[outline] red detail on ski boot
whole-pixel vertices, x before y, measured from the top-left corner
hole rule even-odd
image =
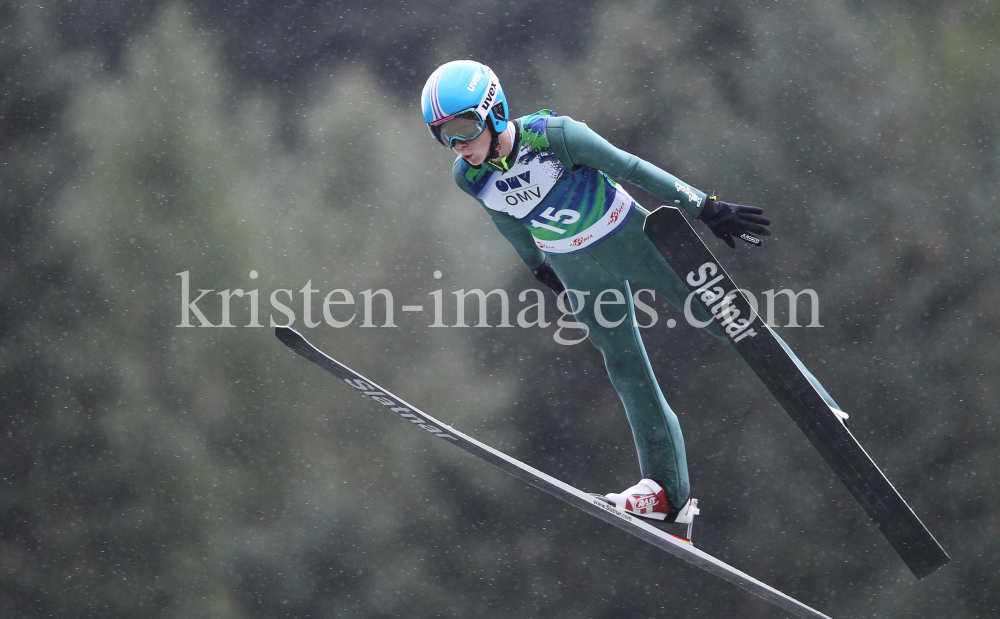
[[[605,496],[619,509],[638,516],[658,520],[664,520],[670,512],[671,508],[663,488],[656,482],[650,479],[642,479],[639,483],[620,493],[610,493]]]

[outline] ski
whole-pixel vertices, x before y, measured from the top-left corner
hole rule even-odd
[[[860,504],[890,544],[918,579],[922,579],[949,561],[948,555],[869,456],[842,420],[843,413],[830,407],[780,344],[771,330],[751,307],[742,291],[733,283],[718,261],[677,208],[664,206],[651,213],[645,221],[645,232],[671,267],[681,276],[694,298],[726,332],[735,348],[771,392]]]
[[[799,617],[814,619],[831,619],[825,615],[698,549],[687,540],[662,531],[645,522],[476,440],[435,419],[319,350],[294,329],[276,326],[275,335],[294,352],[338,378],[354,389],[427,432],[456,446],[490,463],[516,478],[641,539],[675,556],[747,591]]]

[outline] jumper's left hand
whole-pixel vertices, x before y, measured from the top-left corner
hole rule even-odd
[[[566,289],[547,258],[546,258],[541,265],[532,270],[532,273],[538,281],[549,287],[557,296]]]
[[[756,246],[760,246],[761,240],[757,237],[770,235],[769,229],[765,227],[771,224],[771,220],[762,216],[763,208],[727,203],[708,197],[699,219],[708,225],[717,238],[723,239],[732,249],[736,247],[733,235],[737,236],[746,242]]]

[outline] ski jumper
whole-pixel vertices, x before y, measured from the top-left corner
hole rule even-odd
[[[688,292],[680,276],[668,265],[642,230],[647,214],[610,175],[636,185],[697,219],[707,195],[642,159],[614,147],[585,124],[544,110],[514,121],[515,137],[505,173],[488,165],[473,167],[458,157],[452,170],[457,186],[478,200],[529,268],[535,269],[547,258],[564,285],[577,320],[589,328],[589,339],[603,355],[610,379],[622,401],[634,436],[642,477],[655,480],[664,487],[672,507],[682,506],[691,496],[684,444],[679,422],[659,389],[636,324],[629,280],[641,282],[682,310]],[[827,392],[781,339],[778,340],[830,406],[840,409]],[[732,347],[714,320],[707,330]],[[691,305],[694,316],[703,322],[708,318],[698,304]]]

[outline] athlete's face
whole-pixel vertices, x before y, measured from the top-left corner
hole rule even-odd
[[[489,148],[491,140],[491,134],[488,129],[483,131],[475,138],[469,141],[456,140],[451,148],[456,154],[464,159],[468,164],[476,166],[480,165],[485,162],[489,153]]]

